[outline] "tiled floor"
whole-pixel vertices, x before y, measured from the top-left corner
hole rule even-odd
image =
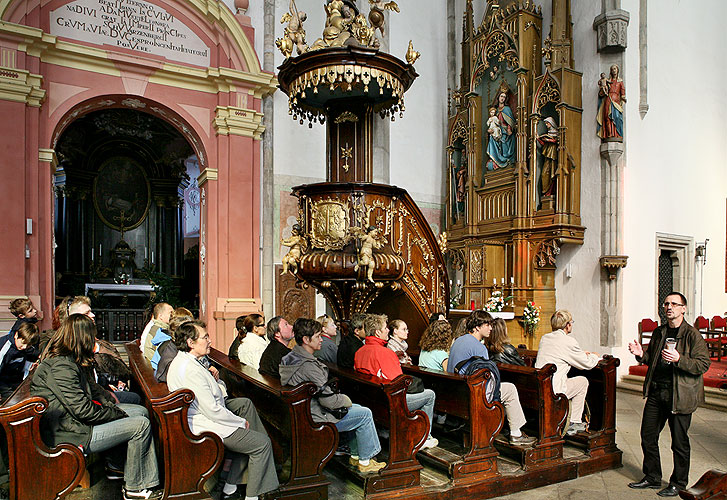
[[[623,452],[623,468],[606,471],[581,478],[503,497],[503,499],[532,500],[601,499],[606,500],[657,499],[656,490],[638,491],[627,488],[627,482],[642,479],[639,431],[643,401],[640,396],[623,392],[617,392],[617,445]],[[699,408],[693,416],[690,433],[692,452],[690,486],[707,470],[715,468],[727,470],[727,415],[723,412]],[[90,490],[77,492],[68,497],[73,500],[117,500],[121,498],[119,481],[111,482],[104,480],[98,482]],[[669,432],[666,428],[661,437],[662,465],[666,479],[671,472],[672,464]],[[334,487],[328,492],[331,500],[361,499],[361,489],[349,485],[344,492]]]

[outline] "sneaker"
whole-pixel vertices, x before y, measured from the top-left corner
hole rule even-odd
[[[387,464],[383,462],[378,462],[371,458],[369,464],[364,466],[359,463],[357,465],[358,469],[360,473],[372,473],[377,472],[381,469],[387,466]]]
[[[119,468],[112,464],[108,463],[105,466],[105,473],[108,480],[122,480],[124,477],[124,470]]]
[[[349,464],[352,466],[358,466],[359,464],[359,460],[357,457],[349,456]]]
[[[519,436],[515,437],[511,435],[509,439],[510,444],[514,445],[523,446],[531,446],[538,440],[534,437],[530,437],[523,433]]]
[[[422,447],[422,449],[427,449],[432,448],[438,446],[438,441],[435,437],[430,436],[429,437],[425,442]]]
[[[163,489],[155,489],[129,490],[124,487],[122,488],[123,500],[141,500],[158,499],[163,496]]]
[[[571,422],[568,427],[566,431],[566,435],[568,436],[572,436],[579,432],[586,431],[586,424],[584,423],[575,423]]]

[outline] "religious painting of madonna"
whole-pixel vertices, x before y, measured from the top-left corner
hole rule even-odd
[[[137,227],[145,220],[150,204],[150,191],[149,184],[143,169],[134,159],[126,156],[116,156],[108,159],[101,164],[97,177],[94,182],[93,195],[94,206],[99,217],[107,226],[118,231],[126,231]]]

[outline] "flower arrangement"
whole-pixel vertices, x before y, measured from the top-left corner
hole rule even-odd
[[[506,302],[512,298],[512,296],[504,297],[501,291],[494,291],[485,304],[484,309],[488,312],[498,312],[502,311],[504,307]]]
[[[523,324],[527,335],[533,335],[538,326],[540,319],[540,307],[536,306],[533,301],[528,301],[525,306],[523,310]]]

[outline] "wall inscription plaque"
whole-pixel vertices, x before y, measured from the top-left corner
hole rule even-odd
[[[141,0],[76,0],[50,12],[50,33],[54,35],[91,43],[124,48],[165,57],[170,60],[206,67],[210,65],[210,49],[190,28],[163,7]]]

